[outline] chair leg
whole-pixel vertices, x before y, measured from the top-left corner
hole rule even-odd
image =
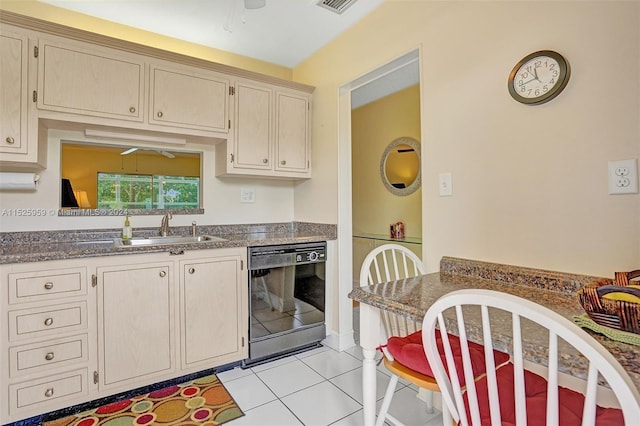
[[[442,412],[443,426],[452,426],[453,424],[453,420],[447,406],[445,402],[443,400],[442,407]]]
[[[426,406],[426,413],[430,414],[434,413],[434,407],[433,398],[434,392],[424,388],[419,388],[416,397],[421,400],[425,402]]]
[[[433,398],[434,394],[433,391],[427,390],[425,395],[426,411],[427,413],[432,414],[434,411]]]
[[[392,374],[389,384],[386,390],[385,394],[378,417],[377,416],[376,426],[381,426],[384,424],[396,387],[398,380],[398,375]]]

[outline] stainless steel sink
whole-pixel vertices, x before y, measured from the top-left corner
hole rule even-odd
[[[165,236],[125,239],[115,239],[115,246],[138,246],[161,245],[184,244],[208,242],[227,241],[223,238],[206,235],[199,236]]]

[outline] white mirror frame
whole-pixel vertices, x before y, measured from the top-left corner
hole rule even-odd
[[[421,166],[418,169],[417,175],[413,183],[405,188],[395,188],[388,179],[385,172],[386,161],[390,152],[400,145],[407,145],[413,148],[418,157],[418,163],[421,165],[421,156],[420,152],[421,146],[419,142],[415,139],[410,137],[399,137],[391,142],[387,147],[383,153],[380,164],[380,175],[383,183],[388,190],[395,195],[400,196],[406,196],[416,192],[421,185]]]

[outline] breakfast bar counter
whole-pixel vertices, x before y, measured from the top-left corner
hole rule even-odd
[[[421,322],[427,310],[438,298],[452,291],[469,288],[496,290],[531,300],[552,310],[571,320],[584,312],[575,293],[586,284],[601,278],[574,274],[569,274],[447,257],[441,259],[440,272],[402,280],[356,288],[348,295],[351,299],[360,302],[360,342],[365,358],[363,362],[363,372],[365,382],[368,369],[375,368],[374,356],[376,348],[380,345],[379,310],[385,310]],[[612,340],[604,336],[586,330],[616,358],[629,374],[636,386],[640,389],[640,347]],[[529,348],[525,354],[527,360],[540,365],[546,365],[546,346],[542,344],[538,347]],[[563,372],[579,378],[586,377],[585,364],[578,359],[573,359]],[[375,418],[375,400],[368,404],[365,397],[365,425]],[[375,399],[375,370],[367,387],[372,388]],[[504,338],[504,347],[495,346],[501,350],[508,350],[508,338]],[[500,333],[500,325],[491,328]],[[511,329],[505,324],[504,328],[508,334]]]

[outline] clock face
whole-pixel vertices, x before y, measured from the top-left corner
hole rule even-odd
[[[525,104],[538,104],[547,102],[557,96],[567,84],[569,76],[569,68],[566,62],[562,56],[555,52],[549,51],[540,51],[527,56],[516,65],[512,71],[509,78],[509,91],[514,99]]]

